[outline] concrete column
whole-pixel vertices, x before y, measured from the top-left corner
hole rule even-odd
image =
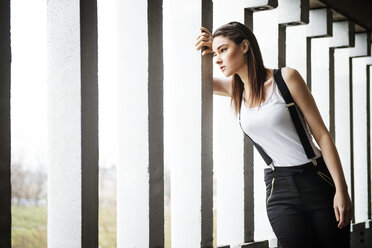
[[[327,51],[324,52],[324,54],[328,54],[328,70],[329,88],[328,103],[329,109],[328,113],[329,117],[329,131],[333,139],[335,140],[335,58],[334,53],[335,55],[335,49],[342,48],[350,46],[352,39],[352,34],[354,30],[350,30],[351,24],[345,20],[341,22],[333,22],[331,31],[332,35],[331,37],[321,39],[321,43],[322,43],[321,47],[324,47]],[[317,49],[314,47],[315,51]]]
[[[283,0],[279,1],[278,14],[278,36],[278,67],[284,67],[288,66],[294,68],[299,71],[302,75],[306,75],[306,32],[305,34],[306,26],[309,22],[309,5],[308,1],[298,1],[300,0],[288,1]]]
[[[201,236],[200,247],[211,247],[213,244],[213,171],[213,83],[212,62],[210,56],[212,55],[207,55],[210,57],[203,57],[202,60],[201,95],[202,99],[201,112],[201,139],[202,143],[201,152],[201,166],[202,164],[201,179]],[[202,0],[202,6],[201,25],[211,30],[213,27],[213,0]]]
[[[216,242],[218,246],[230,244],[231,245],[244,242],[244,226],[245,222],[244,213],[244,184],[243,147],[242,132],[236,118],[230,105],[230,97],[214,95],[214,100],[213,104],[214,108],[214,159],[213,158],[216,183],[216,203],[215,207],[217,223],[216,228],[217,238]],[[244,7],[241,1],[232,1],[230,2],[218,0],[220,1],[213,1],[213,16],[214,30],[231,21],[236,21],[244,23]],[[225,77],[220,70],[215,64],[215,58],[213,61],[213,73],[215,77],[223,78]],[[250,214],[253,220],[253,213]]]
[[[309,21],[307,25],[300,25],[287,27],[286,37],[287,35],[286,44],[287,49],[286,56],[286,66],[296,68],[300,73],[303,77],[309,88],[311,90],[312,86],[311,81],[311,63],[312,59],[311,54],[311,43],[312,38],[325,37],[330,36],[332,28],[331,25],[331,15],[329,10],[323,9],[316,10],[309,10]],[[304,44],[300,47],[299,44]]]
[[[278,0],[279,5],[278,8],[279,12],[278,19],[278,23],[287,26],[305,24],[309,23],[309,1],[305,0]]]
[[[352,197],[352,161],[352,151],[350,143],[352,135],[351,128],[351,105],[350,98],[351,100],[350,83],[350,74],[349,69],[348,50],[346,49],[336,49],[335,52],[335,99],[335,123],[336,121],[335,130],[335,140],[337,149],[339,154],[343,169],[350,196]]]
[[[244,134],[244,200],[244,210],[245,222],[244,226],[245,234],[244,242],[248,242],[252,240],[267,239],[268,237],[263,233],[255,236],[255,218],[254,177],[254,154],[253,145],[249,138]],[[278,5],[278,1],[277,0],[273,1],[253,1],[245,2],[245,14],[244,21],[247,26],[255,33],[254,28],[254,19],[253,17],[255,12],[275,9]],[[271,235],[273,235],[272,231],[268,222],[261,222],[260,220],[259,225],[264,224],[264,228],[266,228],[266,232],[271,232]],[[256,155],[260,156],[256,150]],[[261,188],[262,193],[263,188]]]
[[[164,168],[163,149],[163,60],[162,27],[162,1],[119,1],[117,6],[118,16],[118,111],[118,154],[117,177],[117,247],[164,247],[164,187],[163,172]]]
[[[64,2],[52,0],[47,2],[47,31],[48,41],[47,52],[48,70],[47,74],[48,86],[48,117],[48,223],[48,247],[98,247],[98,96],[97,73],[97,33],[96,4],[88,1],[74,1]]]
[[[310,77],[308,84],[311,88],[312,93],[324,122],[330,132],[333,133],[333,130],[330,130],[330,95],[331,89],[329,76],[330,74],[330,60],[328,44],[328,39],[322,39],[322,37],[330,37],[332,34],[332,12],[328,9],[325,8],[321,9],[310,10],[309,24],[307,27],[307,35],[309,40],[308,47],[308,74]]]
[[[245,25],[253,29],[253,13],[261,11],[274,9],[278,7],[278,0],[244,0],[243,2],[242,0],[244,7],[245,5]]]
[[[98,175],[99,174],[98,167],[99,150],[98,145],[98,54],[97,21],[97,2],[89,0],[80,0],[80,50],[81,54],[80,58],[81,68],[81,141],[81,179],[82,217],[82,247],[94,247],[98,246]]]
[[[350,152],[350,98],[349,85],[348,64],[345,58],[347,55],[347,49],[334,49],[334,66],[333,70],[334,90],[334,105],[335,112],[334,117],[335,121],[335,137],[334,135],[335,142],[340,158],[345,176],[346,182],[349,187],[349,193],[351,196],[351,189],[350,185],[351,181]],[[340,22],[333,22],[333,36],[329,41],[329,45],[338,48],[354,47],[354,24],[348,21],[342,21]]]
[[[367,196],[366,199],[366,205],[361,212],[356,211],[356,217],[361,213],[367,214],[367,220],[359,221],[352,225],[351,242],[351,247],[368,247],[372,245],[372,231],[371,208],[371,167],[370,160],[371,162],[370,128],[370,121],[371,117],[370,110],[370,97],[371,89],[370,84],[371,78],[371,68],[372,62],[371,56],[368,57],[358,58],[352,59],[357,63],[353,63],[353,66],[357,66],[358,63],[362,67],[364,67],[363,64],[365,61],[366,67],[365,65],[366,87],[366,92],[367,97],[366,101],[367,105],[367,126],[367,173],[363,176],[362,181],[367,181],[367,192],[363,193]],[[363,86],[365,82],[361,81]],[[360,72],[361,70],[361,74],[363,70],[361,67]],[[358,188],[356,184],[355,189]],[[365,187],[363,190],[365,191]],[[359,185],[359,179],[358,182]]]
[[[371,64],[367,64],[367,72],[366,70],[367,78],[367,174],[368,190],[367,188],[368,194],[368,201],[367,199],[368,207],[368,219],[371,220],[372,218],[372,178],[371,161],[372,156],[371,151],[372,153],[371,144],[371,94],[371,90],[372,66],[372,62]]]
[[[370,130],[370,121],[371,117],[370,110],[370,97],[371,89],[370,85],[371,79],[371,68],[372,63],[370,62],[371,58],[372,57],[362,58],[362,60],[370,60],[366,61],[366,65],[367,93],[366,91],[367,99],[367,162],[367,178],[368,184],[367,188],[368,193],[367,198],[367,214],[368,220],[361,222],[356,223],[352,225],[352,229],[351,238],[350,242],[352,247],[368,247],[372,245],[372,231],[371,208],[371,167],[370,160],[371,162]],[[358,58],[353,60],[359,60]]]
[[[175,107],[171,112],[171,146],[168,151],[171,168],[171,209],[172,247],[211,247],[213,240],[213,188],[212,151],[213,129],[212,116],[213,112],[212,55],[210,54],[202,58],[200,52],[195,50],[194,45],[196,36],[200,33],[200,27],[203,26],[212,31],[212,1],[170,1],[170,45],[171,54],[169,58],[171,62],[169,66],[171,87],[171,105]]]
[[[11,138],[10,121],[10,100],[11,58],[10,35],[10,1],[3,1],[0,7],[0,72],[0,138],[0,196],[1,203],[0,212],[0,247],[9,248],[11,247],[11,189],[10,158],[11,155],[10,150],[11,143],[10,136]]]
[[[352,63],[352,69],[353,71],[351,81],[352,79],[353,109],[353,117],[354,151],[354,179],[354,186],[355,200],[354,204],[355,210],[355,223],[367,221],[369,217],[367,213],[371,210],[367,208],[370,206],[368,200],[369,196],[368,188],[368,155],[367,138],[368,134],[367,127],[367,72],[367,64],[372,63],[372,57],[365,57],[353,58]],[[366,44],[370,46],[370,42]],[[365,35],[369,35],[367,32]]]
[[[310,74],[316,75],[314,82],[313,93],[315,96],[318,106],[331,135],[335,140],[335,60],[334,51],[338,48],[342,48],[350,46],[352,40],[351,37],[354,29],[350,30],[351,25],[348,21],[336,22],[332,22],[332,16],[330,11],[326,9],[311,10],[312,15],[312,19],[317,18],[323,21],[324,26],[329,27],[325,29],[321,26],[319,28],[324,31],[317,32],[312,30],[314,36],[309,43],[311,52],[311,60],[309,68],[313,69]],[[314,63],[314,67],[310,65]],[[327,84],[323,83],[325,82],[330,82]],[[322,36],[324,38],[318,38]],[[316,24],[320,25],[321,23]]]
[[[286,27],[286,53],[285,60],[286,58],[285,65],[288,67],[295,68],[302,76],[307,84],[307,46],[306,25],[294,25],[296,26]]]
[[[244,137],[244,183],[245,187],[244,191],[245,197],[245,242],[256,240],[265,240],[275,237],[267,217],[265,205],[265,185],[263,179],[263,169],[267,166],[256,149],[253,149],[252,144],[248,137]],[[275,51],[277,46],[276,39],[277,31],[275,22],[268,23],[264,19],[269,18],[275,20],[277,13],[275,9],[278,5],[278,1],[245,1],[245,23],[254,33],[258,41],[264,62],[266,67],[273,68],[277,68],[277,63],[275,59],[277,58]]]
[[[342,126],[346,129],[349,125],[349,132],[345,132],[346,136],[350,133],[350,138],[347,142],[345,139],[343,145],[349,145],[350,157],[343,166],[346,179],[349,187],[349,191],[355,208],[358,203],[356,203],[356,193],[354,185],[355,177],[355,150],[354,141],[355,143],[354,134],[355,130],[354,126],[355,122],[353,117],[354,107],[353,80],[354,67],[353,64],[353,57],[368,56],[368,49],[369,39],[366,33],[357,33],[354,38],[355,42],[353,47],[341,49],[336,49],[335,54],[335,71],[338,71],[335,75],[335,84],[337,84],[336,97],[336,107],[338,101],[348,101],[349,108],[343,109],[342,110],[343,121],[349,119],[350,121],[348,125]],[[338,100],[337,99],[342,92],[347,93]],[[343,151],[349,150],[345,148],[343,150],[341,147],[340,153]],[[361,125],[366,125],[366,123],[361,123]],[[367,162],[362,162],[362,166]],[[350,166],[347,164],[350,160]],[[339,89],[341,93],[337,93]],[[349,114],[345,113],[349,110]],[[365,146],[362,150],[366,150]],[[355,215],[354,217],[354,223],[355,221]]]
[[[362,144],[358,144],[358,142],[361,142],[358,128],[361,128],[361,125],[365,125],[367,123],[359,123],[354,120],[354,113],[359,106],[354,102],[358,100],[354,94],[353,90],[355,89],[353,80],[356,67],[353,64],[353,58],[370,55],[370,33],[356,33],[355,36],[355,47],[349,49],[349,55],[348,53],[350,64],[349,63],[350,82],[350,86],[351,106],[350,111],[351,121],[350,126],[351,138],[350,142],[351,150],[351,182],[352,200],[354,204],[354,211],[353,222],[356,223],[363,219],[363,213],[361,209],[365,203],[364,201],[365,195],[364,191],[365,191],[366,184],[361,182],[359,176],[365,177],[358,170],[365,170],[366,166],[367,166],[366,162],[367,156],[363,154],[367,147]],[[357,120],[359,112],[356,112]],[[362,188],[362,191],[358,191],[356,190]]]
[[[271,68],[278,68],[278,25],[276,21],[268,22],[266,20],[269,18],[273,20],[277,20],[278,13],[277,9],[272,9],[274,10],[262,11],[254,13],[253,29],[260,47],[265,66]],[[255,148],[254,150],[254,221],[255,225],[254,232],[254,237],[259,240],[268,239],[274,239],[275,237],[267,217],[266,209],[265,190],[266,188],[264,180],[264,170],[267,166],[261,156]]]
[[[287,50],[286,42],[287,38],[286,37],[287,32],[286,31],[286,27],[300,25],[309,23],[309,1],[305,0],[279,0],[278,13],[278,67],[286,67],[286,48]]]

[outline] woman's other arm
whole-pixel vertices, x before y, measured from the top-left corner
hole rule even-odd
[[[282,69],[282,75],[294,100],[306,119],[313,134],[315,139],[320,147],[325,162],[335,184],[336,190],[334,201],[334,209],[336,218],[339,222],[339,228],[346,226],[350,221],[352,217],[352,204],[349,195],[340,159],[336,147],[332,138],[322,119],[313,97],[300,74],[294,69],[286,67]]]

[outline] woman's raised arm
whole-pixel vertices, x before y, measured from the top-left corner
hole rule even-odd
[[[212,48],[212,42],[213,40],[212,35],[209,30],[203,27],[199,29],[203,32],[196,38],[196,42],[195,44],[196,50],[199,50],[204,47],[202,54],[202,56],[203,56],[209,53],[213,53]],[[227,96],[231,97],[231,78],[221,78],[213,77],[213,93],[218,95]]]
[[[230,97],[231,95],[231,78],[221,78],[213,77],[213,93],[219,95]]]

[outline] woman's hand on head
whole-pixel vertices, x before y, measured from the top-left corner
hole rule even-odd
[[[208,29],[204,27],[202,27],[199,29],[203,32],[195,39],[197,40],[195,44],[196,50],[198,50],[202,48],[202,56],[203,56],[209,53],[212,53],[212,42],[213,40],[212,35]],[[206,47],[204,48],[202,47]]]

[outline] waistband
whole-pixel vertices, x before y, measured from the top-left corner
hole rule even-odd
[[[293,166],[279,167],[274,167],[274,171],[272,168],[265,168],[264,171],[265,175],[286,176],[300,174],[304,173],[304,172],[316,170],[321,167],[325,166],[325,164],[322,156],[319,156],[313,163],[313,161],[300,165]]]

